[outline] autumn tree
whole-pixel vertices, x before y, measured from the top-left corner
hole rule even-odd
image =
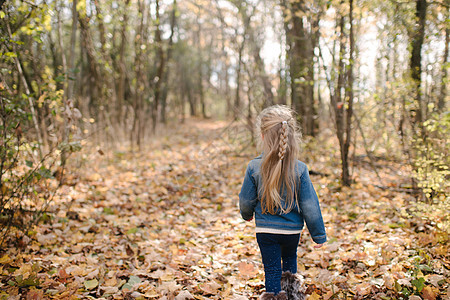
[[[291,91],[291,99],[292,105],[298,113],[300,118],[300,122],[304,133],[313,136],[315,133],[316,127],[317,109],[314,90],[315,82],[315,51],[319,41],[319,23],[323,14],[324,4],[320,1],[312,1],[284,0],[281,2],[283,13],[286,33],[287,55],[289,62],[290,85]]]

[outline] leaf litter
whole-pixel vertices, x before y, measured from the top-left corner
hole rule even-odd
[[[24,238],[26,247],[10,246],[0,252],[0,299],[257,299],[264,290],[264,273],[254,234],[254,224],[241,220],[238,209],[238,195],[247,162],[256,154],[255,148],[242,146],[245,133],[239,124],[233,126],[219,121],[190,121],[184,127],[168,131],[162,138],[156,138],[142,151],[96,151],[75,160],[83,166],[67,177],[70,184],[65,185],[50,209],[51,221],[40,224],[30,232],[31,239]],[[298,269],[305,279],[309,299],[450,299],[448,237],[434,230],[424,222],[405,215],[409,200],[413,202],[411,195],[375,188],[369,170],[359,169],[357,181],[351,188],[339,188],[335,176],[311,176],[320,199],[329,240],[325,247],[314,251],[307,230],[303,233],[298,251]],[[339,174],[339,168],[335,158],[328,159],[318,148],[307,162],[312,169],[325,173]],[[384,178],[400,179],[389,172]]]

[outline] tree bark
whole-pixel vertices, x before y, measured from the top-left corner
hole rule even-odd
[[[166,59],[168,64],[171,60],[173,49],[173,39],[175,31],[176,23],[177,9],[177,0],[173,0],[170,22],[171,33],[170,34],[168,44],[167,54]],[[170,68],[166,68],[163,77],[164,77],[163,84],[163,90],[161,98],[161,122],[165,124],[166,122],[166,118],[167,104],[166,106],[168,91],[169,69]]]
[[[67,119],[63,129],[63,135],[62,139],[64,144],[68,142],[69,129],[70,123],[69,110],[74,100],[73,99],[74,80],[73,79],[74,75],[75,55],[76,38],[78,18],[77,5],[77,0],[73,0],[72,9],[72,24],[70,44],[69,61],[69,68],[71,76],[70,77],[66,69],[66,62],[62,40],[61,26],[60,22],[59,11],[58,14],[58,33],[59,41],[62,53],[63,68],[65,69],[65,91],[67,91],[67,96],[64,92],[63,102],[64,100],[64,111]],[[67,157],[64,149],[61,154],[61,166],[64,167],[66,163]],[[62,175],[61,178],[62,181]]]
[[[353,15],[353,0],[349,0],[349,21],[350,25],[349,42],[350,46],[349,55],[349,62],[347,78],[348,78],[347,95],[348,100],[347,104],[346,113],[346,130],[344,146],[343,152],[342,175],[342,181],[344,185],[349,186],[351,183],[351,178],[349,172],[349,164],[348,160],[349,154],[349,149],[351,141],[352,131],[353,102],[354,96],[353,88],[354,82],[353,70],[354,62],[354,53],[355,43],[354,38]]]
[[[119,61],[117,91],[117,95],[116,112],[117,120],[119,124],[123,124],[125,120],[123,118],[125,117],[122,112],[125,104],[125,90],[127,71],[125,60],[125,53],[127,41],[126,29],[128,24],[128,9],[130,0],[125,0],[125,7],[123,15],[122,25],[121,32],[121,42],[119,50]]]
[[[288,13],[293,24],[285,24],[286,31],[289,48],[288,56],[290,63],[291,91],[291,99],[293,107],[298,113],[300,118],[300,122],[304,133],[308,135],[314,135],[315,121],[314,115],[316,111],[314,103],[314,51],[316,40],[316,32],[318,27],[314,28],[320,17],[320,13],[315,22],[309,17],[309,24],[303,23],[308,12],[305,6],[305,2],[302,0],[292,2],[289,10],[288,4],[284,1],[283,4],[285,11],[285,20]],[[289,29],[289,25],[292,25],[292,29]]]
[[[239,46],[238,57],[238,63],[236,73],[236,87],[234,105],[233,111],[234,113],[234,118],[236,121],[239,117],[240,107],[241,106],[240,95],[241,72],[243,61],[242,62],[243,51],[245,43],[245,35],[244,35],[242,44]]]
[[[67,99],[72,99],[73,95],[74,82],[73,77],[74,79],[75,52],[76,38],[78,13],[76,8],[77,4],[77,0],[73,0],[72,9],[72,24],[70,44],[69,61],[68,70],[71,76],[67,75],[66,76],[66,80],[68,88],[67,91]]]
[[[424,111],[421,87],[421,80],[422,66],[421,68],[422,59],[421,52],[425,34],[425,26],[426,18],[427,0],[416,0],[416,5],[415,18],[416,16],[415,25],[412,34],[410,67],[411,77],[412,78],[415,90],[415,106],[410,111],[411,117],[416,134],[418,134],[417,129],[418,129],[422,135],[423,110]]]
[[[156,131],[156,124],[157,124],[159,104],[161,95],[161,91],[162,79],[164,75],[165,61],[165,56],[163,48],[162,41],[160,25],[160,0],[156,0],[156,20],[157,24],[155,32],[155,40],[157,47],[157,52],[159,60],[157,70],[155,81],[153,105],[152,106],[152,129],[153,135]]]
[[[145,6],[145,2],[138,0],[138,7],[139,21],[137,30],[135,38],[135,49],[136,53],[134,67],[135,65],[136,82],[134,94],[133,111],[133,123],[130,134],[130,140],[132,146],[135,139],[137,147],[141,150],[141,116],[143,108],[144,78],[143,65],[143,50],[141,46],[144,40],[144,24]]]
[[[331,86],[331,80],[327,78],[330,87],[331,101],[332,107],[334,112],[337,138],[338,138],[341,157],[341,164],[342,170],[341,177],[342,185],[348,186],[352,182],[349,173],[349,164],[348,160],[349,148],[351,140],[352,129],[351,124],[353,112],[353,84],[354,80],[353,75],[354,45],[353,20],[353,0],[349,0],[350,12],[350,32],[349,36],[350,40],[349,67],[345,65],[344,59],[346,51],[345,24],[345,17],[341,11],[341,17],[337,21],[337,26],[340,32],[339,39],[339,59],[337,68],[338,74],[336,89],[333,90]],[[345,78],[348,77],[348,86],[345,85]],[[344,5],[342,1],[340,5]],[[348,68],[346,73],[346,67]]]
[[[64,99],[67,99],[68,83],[69,77],[68,79],[67,61],[64,48],[63,41],[63,36],[61,18],[61,14],[62,4],[60,7],[56,7],[57,20],[57,33],[58,43],[61,53],[61,61],[63,69],[64,79],[63,85],[64,95]],[[75,27],[77,22],[77,18],[75,18]],[[56,6],[58,2],[56,2],[55,5]],[[72,35],[71,37],[71,42],[72,40]],[[55,72],[57,71],[55,68]]]
[[[449,47],[450,41],[449,36],[450,30],[448,26],[449,25],[446,25],[445,36],[445,47],[443,56],[443,60],[441,68],[441,84],[438,102],[437,107],[438,112],[440,112],[444,111],[446,104],[447,91],[448,77],[448,68],[449,60],[448,62],[449,51]]]

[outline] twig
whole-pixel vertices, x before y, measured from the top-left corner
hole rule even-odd
[[[420,193],[420,189],[416,188],[400,188],[390,187],[379,185],[373,185],[373,186],[383,190],[387,190],[397,192],[399,192],[411,194],[418,194]]]

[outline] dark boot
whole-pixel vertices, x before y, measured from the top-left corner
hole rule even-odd
[[[282,291],[276,295],[274,299],[279,300],[288,300],[288,299],[287,295],[285,291]]]
[[[269,293],[265,292],[261,295],[260,300],[288,300],[287,295],[284,291],[280,291],[282,292],[278,293],[275,297],[274,293]]]
[[[284,272],[282,273],[281,284],[281,289],[286,292],[287,296],[286,300],[287,299],[292,300],[305,300],[305,295],[304,293],[306,289],[305,289],[304,285],[303,278],[301,275],[293,274],[290,272]],[[279,299],[283,299],[285,298],[281,298]]]
[[[277,299],[274,294],[275,293],[271,293],[265,292],[260,296],[260,300],[275,300]]]

